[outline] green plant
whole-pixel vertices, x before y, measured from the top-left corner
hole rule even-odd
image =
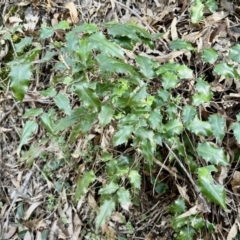
[[[214,231],[214,227],[211,223],[199,216],[195,214],[188,216],[184,216],[180,215],[182,214],[186,211],[186,207],[185,203],[183,199],[179,198],[171,205],[169,209],[172,214],[174,214],[174,216],[172,219],[172,225],[175,232],[174,239],[181,240],[192,240],[194,237],[196,233],[200,233],[203,231],[212,232]]]
[[[191,22],[194,23],[198,23],[203,19],[203,15],[204,7],[205,7],[212,13],[214,12],[218,9],[218,5],[216,0],[193,0],[191,4]]]
[[[158,147],[169,150],[168,161],[176,161],[178,170],[190,181],[196,191],[200,191],[204,196],[203,201],[208,200],[217,204],[226,210],[225,190],[223,186],[215,183],[212,174],[220,166],[228,166],[229,162],[224,149],[221,145],[225,132],[226,121],[223,117],[213,113],[208,119],[202,119],[197,110],[202,105],[209,104],[213,96],[210,84],[205,80],[204,76],[194,77],[193,70],[187,66],[176,62],[170,62],[162,64],[151,58],[138,54],[132,60],[128,50],[133,54],[133,50],[137,43],[144,44],[151,48],[158,36],[150,34],[145,30],[132,23],[124,24],[113,22],[102,24],[105,34],[95,24],[86,24],[70,28],[67,22],[61,22],[53,27],[42,26],[39,39],[46,41],[53,37],[55,31],[60,29],[66,31],[65,42],[50,41],[46,47],[47,52],[37,62],[36,59],[43,47],[34,47],[29,39],[21,42],[21,46],[18,57],[8,63],[10,69],[9,76],[11,83],[11,88],[17,100],[22,101],[28,89],[32,76],[37,73],[37,65],[51,62],[51,71],[56,72],[53,78],[40,93],[40,98],[52,98],[53,104],[48,111],[41,108],[29,110],[23,117],[28,119],[22,131],[20,144],[17,150],[18,155],[39,126],[43,127],[47,133],[42,140],[35,143],[22,155],[21,160],[26,160],[29,166],[42,154],[54,154],[61,157],[65,163],[72,162],[73,156],[88,164],[85,171],[79,173],[74,201],[76,202],[86,194],[93,183],[98,182],[102,184],[98,190],[100,207],[96,219],[96,229],[103,225],[119,205],[128,212],[131,205],[135,203],[141,187],[141,168],[148,168],[150,172],[156,167],[155,160],[162,153],[157,152]],[[214,65],[214,72],[218,75],[235,78],[240,78],[234,64],[220,63]],[[189,42],[178,39],[170,42],[170,50],[197,51]],[[186,105],[185,98],[175,92],[182,85],[193,79],[193,91],[187,96],[189,100]],[[126,148],[131,147],[142,156],[142,161],[135,161],[130,154],[117,154],[110,149]],[[203,61],[213,65],[217,60],[219,56],[214,50],[209,48],[202,51]],[[93,151],[90,133],[96,128],[101,137],[100,147]],[[156,192],[161,193],[167,191],[167,186],[152,177],[152,183],[157,185]],[[239,45],[235,45],[230,51],[229,58],[238,62]],[[239,133],[240,126],[239,117],[232,127],[234,134],[239,142]],[[155,81],[159,82],[160,86],[155,93],[150,89],[150,83]],[[98,179],[100,169],[104,177],[103,185]],[[191,225],[191,232],[189,236],[192,236],[196,229]],[[54,146],[55,152],[50,151],[46,146]],[[188,171],[198,179],[195,183]],[[82,142],[82,148],[78,148],[79,138]],[[189,219],[191,223],[198,217],[194,216]],[[188,226],[189,218],[181,226]],[[190,135],[196,137],[194,142],[190,140]],[[215,138],[216,142],[209,141],[210,137]],[[92,157],[92,152],[96,153],[97,157]],[[104,131],[108,129],[108,137]],[[73,107],[72,102],[78,102]],[[175,231],[179,228],[177,224]]]

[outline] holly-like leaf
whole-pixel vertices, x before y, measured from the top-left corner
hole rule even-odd
[[[123,187],[122,187],[117,191],[118,201],[123,209],[124,209],[128,211],[129,211],[129,207],[130,207],[132,203],[131,204],[131,199],[130,195],[129,190],[127,190]]]
[[[15,43],[16,52],[21,52],[26,46],[31,44],[32,43],[32,39],[34,38],[30,37],[25,37],[23,38],[22,38],[20,42],[16,44]]]
[[[192,99],[192,103],[194,106],[198,106],[205,103],[209,103],[211,100],[213,96],[213,94],[210,90],[209,92],[203,93],[197,93],[193,95]]]
[[[180,79],[188,79],[193,77],[193,70],[188,67],[185,65],[181,65],[177,67],[177,72]]]
[[[104,72],[109,72],[126,73],[130,73],[134,74],[135,72],[134,68],[131,65],[127,64],[122,61],[106,55],[104,54],[100,54],[96,57],[96,61],[97,60],[99,65],[99,69]]]
[[[149,119],[150,125],[152,129],[157,129],[161,127],[161,124],[163,116],[161,114],[159,109],[155,109],[152,111],[151,112],[149,116]]]
[[[127,142],[131,135],[134,129],[132,125],[126,126],[123,127],[123,128],[116,132],[116,134],[114,136],[113,143],[114,141],[114,146],[117,146]]]
[[[191,44],[184,40],[178,39],[174,40],[170,43],[170,49],[173,50],[194,50],[193,46]]]
[[[135,170],[131,170],[129,173],[128,177],[131,184],[133,188],[139,190],[141,186],[141,177],[137,171]]]
[[[66,115],[70,115],[71,111],[71,109],[70,102],[68,98],[64,93],[60,92],[53,98],[53,99],[59,109],[63,110]]]
[[[149,165],[151,165],[153,162],[154,153],[154,149],[152,145],[150,140],[149,139],[146,139],[142,140],[141,144],[141,148],[144,159],[146,160]]]
[[[74,31],[75,35],[78,35],[78,33],[82,33],[83,32],[91,34],[94,33],[98,31],[98,28],[96,24],[89,23],[85,23],[80,25],[74,26],[74,27],[72,31],[73,33]]]
[[[75,202],[79,200],[83,195],[87,193],[88,189],[90,184],[95,181],[96,177],[93,171],[93,170],[89,171],[85,171],[80,179],[78,180],[77,185],[76,191],[75,193],[74,200]]]
[[[185,212],[186,211],[186,207],[184,199],[180,198],[176,200],[175,200],[173,204],[169,207],[169,211],[174,214],[180,214]]]
[[[69,23],[68,21],[61,21],[58,23],[53,25],[53,29],[56,30],[66,30],[70,28]]]
[[[79,83],[74,85],[74,89],[76,93],[83,102],[84,105],[87,106],[91,107],[96,110],[97,109],[99,109],[101,105],[101,103],[97,97],[95,91],[94,91],[89,87],[87,83]]]
[[[218,57],[218,54],[214,49],[210,48],[204,48],[202,57],[204,62],[211,63],[209,64],[214,64]]]
[[[212,134],[212,130],[211,126],[209,122],[203,121],[198,118],[198,116],[195,116],[195,117],[191,122],[189,126],[187,128],[192,132],[198,136],[208,136]]]
[[[199,143],[197,147],[197,152],[202,158],[208,162],[210,162],[213,164],[224,166],[225,166],[229,165],[228,161],[223,149],[216,146],[213,143],[207,142],[203,143]]]
[[[43,113],[43,109],[41,108],[34,108],[36,109],[31,109],[26,112],[22,117],[22,118],[26,118],[33,117],[34,115],[34,117],[38,116]]]
[[[236,45],[231,48],[230,47],[229,54],[229,58],[232,59],[232,60],[237,62],[240,63],[240,44],[236,44]]]
[[[101,110],[98,116],[100,125],[102,127],[106,126],[107,124],[111,122],[114,112],[114,110],[111,106],[107,105],[103,105],[101,108]]]
[[[240,123],[236,122],[232,124],[232,127],[234,135],[238,143],[240,144]]]
[[[137,56],[135,60],[136,60],[137,64],[139,65],[139,69],[142,74],[148,79],[150,79],[154,77],[155,76],[155,72],[154,72],[153,68],[156,67],[156,63],[151,59],[147,57],[143,56],[139,56],[141,55]]]
[[[112,200],[105,200],[103,204],[100,207],[99,212],[96,219],[96,229],[98,230],[100,226],[101,226],[106,223],[107,219],[111,216],[112,213],[115,209],[115,202]]]
[[[41,119],[40,117],[42,123],[46,129],[49,133],[54,134],[54,131],[53,124],[54,126],[51,113],[50,112],[48,113],[44,113],[41,117]]]
[[[99,32],[97,32],[89,37],[88,39],[89,43],[92,48],[96,49],[101,52],[111,56],[116,57],[123,59],[124,57],[124,53],[122,49],[115,44],[111,42],[108,40],[107,39],[103,33]]]
[[[31,69],[31,64],[29,63],[25,63],[17,65],[12,65],[11,68],[11,72],[10,70],[9,76],[11,80],[11,85],[10,85],[13,91],[16,98],[20,101],[22,101],[24,97],[26,92],[27,92],[31,77],[32,74]]]
[[[237,71],[233,65],[228,64],[225,62],[221,63],[220,63],[214,66],[214,72],[221,76],[232,78],[236,78],[238,79],[240,77]]]
[[[211,115],[209,118],[209,123],[211,124],[212,130],[214,136],[218,142],[221,142],[225,134],[225,129],[226,123],[225,118],[224,120],[221,116],[215,115]]]
[[[214,184],[213,177],[212,179],[211,173],[212,171],[216,171],[217,170],[214,166],[210,165],[211,166],[199,168],[198,171],[198,181],[197,181],[200,191],[206,196],[209,201],[219,204],[222,208],[226,209],[226,194],[225,190],[223,186]]]
[[[168,135],[172,136],[175,135],[180,135],[178,134],[182,133],[183,129],[183,125],[182,124],[178,119],[175,119],[170,121],[166,124],[165,125],[165,129]]]
[[[196,115],[197,111],[196,113],[196,108],[193,108],[195,107],[189,105],[185,105],[183,108],[182,113],[182,119],[185,124],[188,125],[190,124]]]
[[[107,184],[99,190],[99,193],[102,194],[112,194],[116,192],[119,187],[119,185],[111,181],[109,184]]]
[[[40,29],[40,38],[41,40],[52,37],[53,33],[54,35],[54,29],[52,27],[48,27],[44,26]]]
[[[218,4],[216,0],[207,0],[205,3],[207,7],[212,13],[216,12],[218,8]]]
[[[203,13],[204,5],[202,2],[202,0],[195,0],[192,5],[191,12],[191,22],[195,24],[196,23],[200,22],[201,21],[203,17]]]
[[[176,87],[178,83],[178,79],[177,75],[171,72],[167,72],[163,74],[162,77],[163,80],[162,83],[164,89],[167,90],[171,89]]]
[[[141,140],[141,141],[147,139],[149,139],[152,143],[154,133],[153,132],[153,131],[146,129],[148,128],[142,127],[137,128],[134,132],[135,136]]]
[[[17,155],[19,155],[21,150],[22,146],[28,142],[31,135],[36,129],[37,127],[37,123],[33,121],[27,121],[23,128],[21,136],[19,145],[17,149]]]
[[[114,37],[124,37],[122,36],[129,38],[134,41],[139,41],[139,38],[134,28],[127,24],[123,24],[116,22],[110,22],[102,24],[108,29],[108,33]]]

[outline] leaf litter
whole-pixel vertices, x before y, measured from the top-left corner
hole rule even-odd
[[[85,189],[80,200],[76,206],[69,197],[73,194],[70,184],[75,185],[80,180],[86,166],[79,165],[78,175],[71,164],[63,166],[60,160],[53,162],[40,159],[34,163],[31,170],[18,160],[20,134],[24,126],[21,117],[31,105],[39,106],[51,104],[47,101],[43,102],[36,89],[43,88],[44,82],[38,74],[36,84],[31,86],[30,99],[17,104],[9,91],[0,93],[0,117],[1,149],[0,170],[1,176],[0,207],[0,232],[3,239],[16,239],[25,232],[24,239],[106,239],[95,234],[95,217],[99,210],[96,194],[97,186],[92,185],[91,190]],[[130,62],[135,60],[135,53],[150,57],[161,63],[172,61],[185,62],[193,67],[199,62],[197,52],[194,57],[188,50],[176,50],[170,51],[168,45],[172,40],[183,39],[195,44],[198,53],[210,47],[216,51],[223,59],[231,52],[231,47],[237,42],[240,35],[239,14],[239,9],[232,1],[221,1],[220,7],[216,13],[208,13],[201,23],[194,25],[190,24],[190,11],[188,2],[175,0],[167,2],[162,0],[147,1],[87,0],[82,1],[40,0],[22,2],[10,0],[0,5],[3,28],[0,33],[6,40],[1,40],[1,47],[0,58],[3,59],[8,53],[12,41],[7,41],[6,29],[12,27],[17,27],[23,22],[23,28],[18,31],[24,36],[35,36],[39,30],[40,23],[44,23],[49,26],[54,26],[64,19],[71,24],[96,23],[114,20],[124,23],[129,21],[134,22],[143,27],[151,33],[162,33],[163,37],[156,45],[153,50],[146,46],[137,46],[135,51],[125,52]],[[188,202],[190,209],[178,218],[194,215],[200,212],[204,213],[203,206],[197,200],[193,184],[185,182],[170,163],[159,164],[159,177],[166,182],[171,190],[168,194],[158,196],[153,190],[149,178],[149,173],[143,173],[143,181],[140,197],[140,207],[134,207],[129,211],[116,209],[110,217],[109,223],[102,226],[102,231],[108,239],[116,239],[119,232],[129,239],[172,239],[173,232],[171,228],[170,215],[168,209],[174,200],[181,196]],[[239,112],[239,92],[237,80],[232,81],[227,74],[220,79],[216,76],[208,73],[210,67],[206,64],[198,64],[198,73],[205,73],[215,95],[213,100],[206,108],[199,108],[205,118],[216,112],[225,117],[227,123],[226,128],[234,122],[235,117]],[[240,181],[237,162],[231,169],[222,166],[214,180],[223,185],[227,180],[232,185],[228,188],[228,206],[232,206],[225,213],[221,210],[212,211],[210,218],[216,218],[218,225],[214,234],[216,239],[234,239],[239,232],[238,206]],[[87,144],[91,141],[104,150],[114,147],[110,145],[114,132],[114,127],[110,125],[102,131],[97,124],[89,136],[79,138],[72,155],[76,159],[81,158],[90,163]],[[221,144],[228,149],[228,155],[233,156],[239,150],[239,144],[229,132]],[[47,149],[53,156],[57,151],[60,156],[59,149],[47,142],[42,142],[39,149],[34,154],[34,159],[39,157],[42,149]],[[45,129],[34,129],[35,133],[28,143],[23,141],[22,145],[37,144],[39,136],[45,136]],[[87,167],[102,170],[99,166],[99,157],[96,152],[92,157],[96,163]],[[56,29],[56,37],[62,39],[64,31]],[[98,181],[104,183],[105,179],[101,174],[97,176]],[[159,86],[153,82],[152,91],[158,90]],[[125,217],[130,224],[126,229],[126,224],[122,224]],[[131,151],[131,148],[119,149],[124,152]],[[48,74],[47,78],[53,79],[54,73]],[[206,239],[214,239],[214,236],[206,235]],[[109,121],[102,119],[102,126]],[[27,157],[31,166],[33,161]],[[16,10],[12,11],[13,6]]]

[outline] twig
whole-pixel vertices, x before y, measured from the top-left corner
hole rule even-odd
[[[207,212],[211,212],[211,211],[205,199],[202,194],[199,190],[191,175],[189,173],[185,167],[182,163],[181,161],[173,151],[168,145],[165,141],[164,143],[167,148],[175,158],[180,166],[183,170],[187,176],[193,186],[195,191],[198,195],[200,200],[203,204]]]

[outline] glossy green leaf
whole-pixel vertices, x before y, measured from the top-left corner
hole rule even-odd
[[[122,61],[106,55],[104,54],[100,54],[96,57],[96,61],[97,59],[99,65],[99,69],[104,72],[109,72],[126,73],[131,73],[133,74],[135,72],[134,68],[130,65]]]
[[[202,54],[203,61],[208,63],[213,64],[215,63],[218,57],[218,54],[214,49],[210,48],[204,48],[203,51],[203,56]]]
[[[149,116],[149,119],[150,125],[152,129],[159,129],[161,126],[162,121],[163,117],[162,114],[161,114],[159,109],[155,109],[152,111],[151,112]]]
[[[61,21],[58,23],[53,25],[53,29],[56,30],[66,30],[70,28],[69,23],[68,21]]]
[[[151,59],[147,57],[143,56],[139,56],[141,55],[138,56],[137,55],[135,59],[136,61],[139,66],[139,70],[147,79],[151,79],[155,76],[154,67],[156,67],[156,63]]]
[[[209,123],[211,124],[212,130],[214,136],[218,142],[222,142],[222,140],[225,134],[226,120],[222,117],[218,115],[211,115],[209,118]]]
[[[218,2],[215,0],[207,0],[205,3],[208,9],[213,13],[217,11],[218,7]]]
[[[95,181],[96,177],[93,171],[93,170],[89,171],[85,171],[82,176],[78,181],[77,184],[76,192],[75,193],[74,200],[75,202],[79,200],[83,195],[87,193],[89,186],[89,185]]]
[[[128,178],[131,184],[134,189],[138,189],[139,190],[141,186],[141,177],[137,171],[135,170],[131,170],[129,173]]]
[[[172,136],[175,135],[180,135],[178,134],[182,133],[183,129],[183,125],[182,124],[178,119],[175,119],[170,121],[166,124],[165,125],[165,129],[168,135]]]
[[[191,10],[191,22],[195,24],[196,23],[200,22],[201,21],[203,17],[203,13],[204,5],[202,2],[202,0],[195,0],[192,5]]]
[[[41,40],[52,37],[54,33],[54,29],[52,27],[48,27],[45,26],[41,27],[40,32],[40,39],[43,39]]]
[[[100,207],[99,212],[96,218],[96,229],[98,230],[100,226],[101,226],[106,223],[107,219],[111,216],[112,213],[115,209],[115,202],[112,200],[105,200],[103,204]]]
[[[83,24],[74,26],[73,30],[72,30],[75,35],[79,35],[77,34],[75,33],[79,33],[83,32],[91,34],[97,32],[99,30],[96,24],[89,23],[85,23]]]
[[[228,161],[223,149],[216,146],[212,143],[208,142],[203,142],[205,143],[199,143],[197,147],[197,153],[205,160],[210,163],[218,165],[225,166],[229,165]]]
[[[213,96],[213,93],[209,91],[210,92],[202,93],[197,93],[193,95],[192,99],[192,103],[194,106],[198,106],[205,103],[209,103],[211,100]]]
[[[95,91],[90,88],[87,83],[79,83],[74,85],[74,89],[76,93],[83,102],[84,105],[87,106],[91,107],[96,110],[100,108],[101,104],[101,103],[97,97]]]
[[[24,118],[34,117],[38,116],[43,113],[43,109],[41,108],[36,108],[34,109],[30,109],[21,117]]]
[[[220,63],[214,66],[214,72],[221,76],[232,78],[239,78],[239,75],[236,69],[233,65],[228,64],[225,62],[221,63]]]
[[[176,87],[178,83],[178,79],[177,75],[171,72],[167,72],[163,74],[162,77],[162,81],[163,79],[162,84],[164,89],[167,90],[171,89]]]
[[[132,125],[128,126],[125,126],[119,130],[118,130],[114,136],[113,143],[114,141],[114,146],[117,146],[127,142],[129,139],[134,129]]]
[[[194,49],[191,44],[184,40],[178,39],[174,40],[170,43],[170,49],[173,50],[194,50]]]
[[[51,88],[48,88],[42,91],[40,91],[40,94],[45,97],[52,97],[56,95],[57,93],[55,89],[56,88],[49,87]]]
[[[236,122],[232,124],[232,128],[233,130],[234,136],[239,144],[240,144],[240,123]]]
[[[24,48],[32,43],[32,39],[34,38],[31,37],[26,37],[22,38],[20,42],[16,44],[15,43],[16,52],[22,52],[20,51],[24,50]]]
[[[188,226],[184,226],[185,227],[182,227],[178,234],[176,238],[178,240],[193,240],[193,238],[196,233],[192,227]],[[188,220],[185,220],[185,225],[186,225],[186,221]]]
[[[201,79],[203,78],[199,78],[198,77],[197,82],[195,86],[195,88],[198,93],[202,93],[205,94],[211,91],[211,85],[207,82],[203,80]]]
[[[54,126],[52,118],[51,113],[44,113],[40,118],[42,123],[46,129],[49,133],[54,134],[54,130],[53,126]]]
[[[76,32],[71,31],[67,33],[65,39],[66,37],[66,49],[71,52],[76,52],[74,51],[78,52],[79,50],[79,41],[82,41],[79,38],[78,34],[74,33]]]
[[[115,44],[108,40],[107,39],[103,33],[99,32],[98,32],[96,33],[95,33],[88,38],[88,41],[91,47],[101,52],[111,56],[116,57],[123,59],[124,57],[124,53],[122,49]]]
[[[79,116],[75,115],[77,114],[72,114],[69,116],[67,116],[59,120],[54,126],[54,132],[57,133],[64,130],[65,129],[69,128],[71,126],[77,121],[79,120]]]
[[[180,198],[176,200],[175,200],[173,204],[169,207],[169,211],[174,214],[181,214],[185,212],[186,211],[186,207],[184,199]]]
[[[193,77],[193,70],[188,67],[185,65],[181,65],[177,67],[178,78],[179,77],[181,79],[189,79]]]
[[[144,158],[147,162],[149,164],[153,164],[154,150],[154,149],[152,145],[150,140],[148,139],[144,139],[143,141],[142,139],[141,146],[142,154]]]
[[[107,184],[99,190],[99,194],[103,195],[104,194],[112,194],[116,192],[119,187],[119,185],[111,181],[111,182]]]
[[[153,131],[146,129],[148,128],[142,127],[137,128],[134,132],[135,136],[141,140],[139,141],[143,140],[148,139],[151,141],[153,140],[153,135],[154,135]]]
[[[22,146],[28,142],[31,135],[36,129],[38,125],[37,124],[36,122],[32,121],[27,121],[23,128],[21,136],[19,145],[17,149],[17,155],[19,155],[21,150]]]
[[[59,109],[63,110],[63,111],[66,115],[70,115],[71,111],[70,101],[69,100],[65,93],[59,92],[53,99],[55,103]]]
[[[107,124],[111,122],[114,112],[114,110],[111,106],[107,105],[103,105],[101,108],[101,110],[98,116],[100,125],[102,127],[106,126]]]
[[[31,65],[28,63],[24,63],[20,65],[15,65],[11,66],[11,70],[9,74],[9,76],[11,80],[11,85],[10,85],[13,91],[16,98],[20,101],[22,101],[28,89],[28,85],[29,86],[32,73],[31,70]]]
[[[129,211],[129,207],[130,207],[132,203],[131,202],[131,198],[129,190],[127,190],[123,187],[121,187],[117,192],[118,201],[123,209]]]
[[[187,128],[193,133],[197,135],[198,136],[210,136],[212,134],[212,130],[211,126],[209,122],[200,120],[197,115],[196,117],[195,115],[195,117],[191,122]]]
[[[195,107],[189,105],[185,105],[183,108],[182,113],[182,119],[185,125],[186,123],[187,127],[192,121],[196,115],[197,111],[196,112],[196,108],[193,108]]]
[[[220,185],[214,184],[213,177],[212,179],[211,173],[212,171],[216,171],[217,169],[213,166],[209,166],[207,167],[203,167],[198,169],[198,179],[197,183],[200,190],[207,198],[210,201],[219,204],[222,208],[226,209],[226,193],[224,187]]]
[[[81,62],[82,64],[87,65],[87,61],[89,60],[91,52],[91,50],[89,46],[88,41],[85,39],[81,40],[79,42],[80,47],[79,45],[79,50],[76,51],[78,55],[79,57],[80,55]]]
[[[129,38],[134,41],[138,41],[140,40],[134,28],[127,24],[123,24],[116,22],[109,22],[102,24],[108,29],[108,33],[114,37],[121,37],[125,36],[125,37]]]
[[[236,45],[231,48],[230,47],[229,54],[229,58],[232,59],[232,60],[237,62],[240,63],[240,44],[236,44]]]

